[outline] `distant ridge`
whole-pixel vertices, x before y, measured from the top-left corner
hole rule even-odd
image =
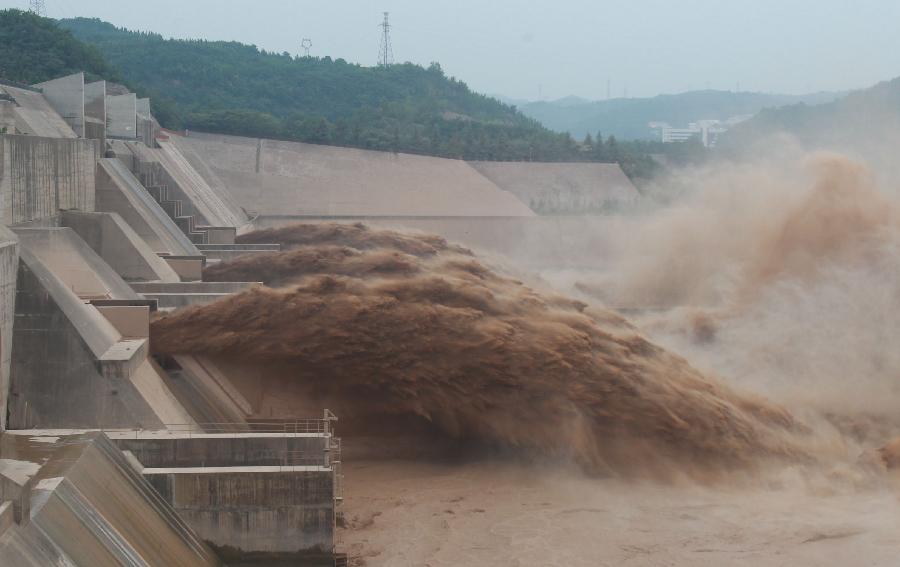
[[[865,153],[867,149],[878,149],[893,153],[900,126],[900,77],[861,90],[855,91],[840,99],[814,106],[802,103],[764,110],[752,119],[738,126],[725,137],[726,144],[731,147],[745,146],[757,140],[776,134],[790,134],[798,141],[809,147],[844,149],[850,148]]]
[[[812,105],[830,102],[844,95],[840,92],[824,92],[805,95],[793,95],[707,90],[701,90],[675,94],[660,95],[650,98],[618,98],[600,101],[589,101],[575,97],[567,97],[553,101],[531,102],[517,105],[518,109],[526,115],[537,120],[552,130],[571,133],[577,140],[589,133],[593,136],[599,131],[605,136],[612,135],[619,139],[628,140],[652,139],[653,135],[648,126],[649,122],[666,122],[677,127],[702,119],[713,119],[724,120],[733,116],[755,114],[766,108],[801,103]]]

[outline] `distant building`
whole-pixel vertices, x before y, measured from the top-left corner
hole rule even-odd
[[[664,122],[652,122],[647,125],[652,129],[658,131],[660,142],[668,143],[684,142],[696,138],[706,147],[714,147],[720,135],[736,124],[748,119],[752,115],[740,115],[731,117],[723,121],[717,120],[700,120],[689,123],[686,128],[676,128]]]

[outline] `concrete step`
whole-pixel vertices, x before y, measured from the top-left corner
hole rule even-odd
[[[164,211],[173,219],[178,217],[183,216],[183,211],[182,202],[179,200],[164,200],[159,202]]]
[[[145,188],[158,203],[168,199],[168,189],[164,186],[149,186]]]
[[[200,225],[195,226],[195,230],[204,232],[208,234],[207,242],[211,244],[228,245],[234,245],[236,236],[236,227],[219,227],[213,226]]]
[[[193,216],[175,216],[174,219],[177,226],[186,234],[190,236],[192,232],[193,233],[197,231],[194,230],[194,220]]]
[[[208,242],[208,233],[204,232],[193,232],[188,234],[188,236],[194,244],[204,244]]]
[[[209,263],[230,260],[242,255],[251,254],[270,254],[281,250],[281,244],[201,244],[197,246],[201,253],[206,256]]]

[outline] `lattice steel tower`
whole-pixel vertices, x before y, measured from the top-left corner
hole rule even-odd
[[[29,0],[29,11],[37,15],[46,17],[46,8],[44,0]]]
[[[382,28],[381,41],[379,55],[379,65],[384,67],[394,64],[394,58],[392,48],[390,34],[391,25],[389,22],[389,12],[383,12],[384,18],[383,22],[378,26]]]

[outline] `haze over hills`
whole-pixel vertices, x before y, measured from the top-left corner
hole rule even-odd
[[[824,104],[812,105],[801,103],[762,110],[758,115],[736,127],[727,136],[730,145],[746,144],[754,140],[780,133],[788,133],[805,145],[814,147],[845,146],[850,142],[856,145],[866,146],[868,141],[877,141],[877,145],[884,145],[884,140],[894,140],[900,128],[900,78],[896,78],[865,89],[855,91],[844,97]]]
[[[521,102],[516,103],[519,110],[552,130],[571,133],[577,140],[589,133],[593,136],[599,131],[605,136],[612,135],[621,140],[635,140],[650,139],[654,137],[648,122],[665,122],[677,127],[684,127],[690,122],[706,119],[724,120],[733,116],[755,114],[765,108],[802,103],[813,105],[830,102],[846,94],[839,92],[824,92],[805,95],[794,95],[708,90],[698,90],[678,94],[662,95],[650,98],[620,98],[598,101],[590,101],[572,96],[553,101]]]

